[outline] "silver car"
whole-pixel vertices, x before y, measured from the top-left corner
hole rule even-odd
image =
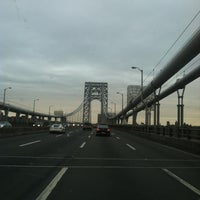
[[[10,122],[6,121],[0,121],[0,128],[7,128],[12,127],[12,124]]]
[[[65,128],[62,124],[56,123],[54,124],[52,124],[49,129],[49,133],[65,133]]]

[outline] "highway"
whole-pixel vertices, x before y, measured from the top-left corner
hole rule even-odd
[[[144,200],[148,199],[153,200],[200,200],[200,156],[189,153],[137,137],[128,133],[111,129],[111,137],[105,137],[97,136],[91,131],[84,131],[80,128],[68,129],[65,134],[49,134],[47,131],[42,133],[0,139],[0,197],[4,200],[27,200],[31,199],[40,200],[74,200],[79,199],[104,200],[111,199],[120,200],[125,199]]]

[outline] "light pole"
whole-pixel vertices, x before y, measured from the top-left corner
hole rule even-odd
[[[52,106],[53,108],[53,105],[49,105],[49,116],[50,114],[50,110]]]
[[[138,67],[131,66],[133,67],[130,68],[135,69],[136,69],[140,71],[141,73],[141,100],[142,102],[145,106],[145,113],[146,111],[145,118],[145,124],[148,125],[149,124],[148,120],[149,122],[148,111],[147,105],[144,101],[143,96],[143,70]]]
[[[33,113],[35,113],[35,102],[40,100],[38,99],[34,99],[33,106]]]
[[[120,94],[122,97],[122,112],[123,110],[123,93],[118,92],[115,94]]]
[[[141,73],[141,98],[143,94],[143,70],[138,67],[131,66],[133,67],[130,68],[135,69],[136,69],[140,71]],[[143,98],[142,99],[143,101]]]
[[[12,89],[12,87],[8,87],[4,89],[4,93],[3,104],[5,104],[5,100],[6,92],[7,89]]]

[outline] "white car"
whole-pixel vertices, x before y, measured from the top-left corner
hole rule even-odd
[[[61,124],[55,123],[57,124],[52,124],[49,129],[49,133],[65,133],[65,127]]]

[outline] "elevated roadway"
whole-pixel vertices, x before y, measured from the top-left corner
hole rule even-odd
[[[35,135],[25,135],[16,137],[0,139],[0,174],[1,178],[0,187],[1,189],[0,194],[2,199],[18,199],[22,200],[35,199],[51,200],[82,199],[100,200],[105,199],[145,199],[198,200],[200,197],[200,157],[183,151],[130,135],[126,132],[122,131],[112,130],[112,137],[97,137],[93,132],[80,129],[68,130],[62,135],[50,134],[46,132]]]

